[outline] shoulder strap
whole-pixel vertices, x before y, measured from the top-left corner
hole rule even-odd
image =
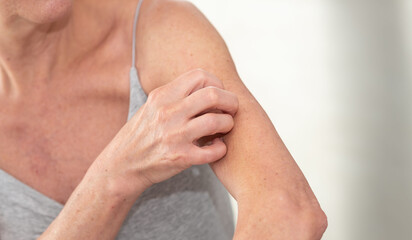
[[[137,23],[141,5],[144,0],[139,0],[135,13],[134,19],[133,30],[132,62],[132,64],[129,75],[130,86],[129,105],[129,109],[128,120],[135,114],[142,104],[143,105],[146,101],[148,96],[146,94],[143,90],[141,86],[136,67],[135,55],[136,53],[136,35]]]

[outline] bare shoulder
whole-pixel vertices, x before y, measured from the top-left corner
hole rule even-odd
[[[191,3],[186,1],[166,0],[144,0],[139,21],[137,35],[137,66],[143,86],[146,92],[150,91],[173,80],[180,75],[190,70],[197,68],[201,68],[214,74],[223,80],[225,85],[233,81],[241,82],[240,81],[231,57],[225,43],[219,34],[204,15]]]

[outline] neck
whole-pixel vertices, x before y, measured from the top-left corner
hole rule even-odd
[[[1,74],[0,76],[2,91],[12,93],[17,93],[28,82],[35,79],[47,79],[52,71],[57,56],[56,51],[61,33],[66,23],[62,21],[44,24],[37,24],[26,20],[15,15],[0,19],[0,66]],[[65,21],[69,20],[66,17]]]
[[[103,22],[102,19],[107,19],[103,12],[95,7],[99,5],[91,4],[88,5],[84,2],[73,6],[70,12],[57,20],[52,22],[42,23],[35,23],[27,20],[15,14],[4,14],[0,11],[0,94],[12,95],[17,96],[34,84],[37,86],[51,81],[54,77],[55,73],[67,71],[77,61],[101,44],[109,33],[114,23],[113,19],[107,20],[108,22]]]

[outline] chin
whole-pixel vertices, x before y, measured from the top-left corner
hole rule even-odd
[[[41,24],[44,23],[50,23],[58,20],[63,18],[69,14],[71,10],[72,6],[73,0],[14,0],[16,5],[17,10],[19,15],[20,16],[32,22]]]

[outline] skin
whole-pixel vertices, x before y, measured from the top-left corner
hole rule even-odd
[[[326,218],[307,182],[264,111],[239,78],[225,43],[203,15],[191,3],[168,0],[145,0],[142,6],[137,35],[137,66],[144,91],[149,94],[149,99],[130,121],[126,123],[128,104],[128,72],[130,65],[130,55],[132,19],[137,1],[125,1],[120,8],[117,2],[86,0],[74,3],[68,0],[29,1],[25,0],[3,0],[0,5],[0,108],[0,141],[0,167],[7,172],[50,198],[65,204],[64,209],[40,239],[113,239],[133,203],[145,189],[154,183],[162,181],[195,164],[209,163],[218,178],[237,201],[239,214],[234,239],[320,239],[327,226]],[[223,141],[216,137],[211,145],[200,147],[192,144],[194,139],[216,133],[224,133]]]

